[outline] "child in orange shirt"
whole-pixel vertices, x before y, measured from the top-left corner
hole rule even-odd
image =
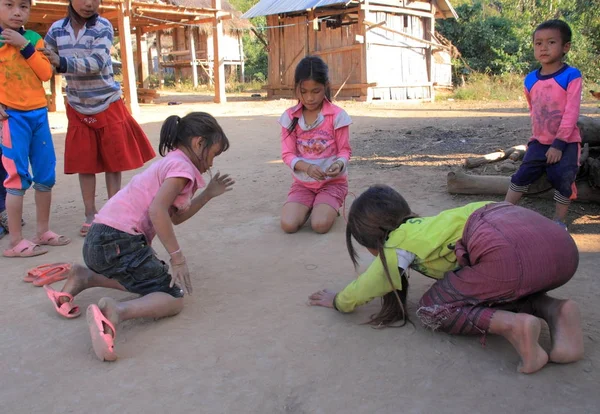
[[[7,257],[29,257],[44,254],[48,251],[39,245],[61,246],[68,244],[70,240],[49,230],[49,219],[51,199],[51,190],[55,183],[55,173],[56,159],[49,125],[46,98],[42,82],[50,79],[52,75],[52,68],[48,59],[36,49],[45,47],[40,35],[22,27],[28,22],[31,6],[30,0],[0,0],[0,59],[3,63],[0,73],[0,104],[4,107],[0,113],[0,121],[2,125],[2,163],[7,173],[4,183],[6,190],[6,208],[10,238],[10,246],[2,254]],[[35,190],[37,221],[37,236],[31,241],[23,238],[21,227],[23,204],[23,196],[32,183]],[[33,174],[28,173],[30,163]]]

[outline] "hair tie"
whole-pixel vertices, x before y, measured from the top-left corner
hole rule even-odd
[[[179,124],[181,120],[181,117],[180,116],[176,116],[176,120],[177,124]]]

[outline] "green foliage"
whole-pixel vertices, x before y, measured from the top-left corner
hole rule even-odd
[[[600,54],[600,7],[590,7],[590,0],[454,0],[453,3],[459,16],[459,20],[448,19],[438,21],[436,27],[439,32],[452,41],[462,54],[462,59],[456,61],[455,70],[455,80],[459,80],[473,71],[492,75],[515,74],[522,75],[539,66],[534,58],[532,48],[532,34],[538,24],[548,19],[559,18],[568,22],[573,32],[572,47],[567,57],[567,62],[581,70],[588,83],[600,80],[600,66],[597,61]]]
[[[246,80],[252,82],[260,82],[264,83],[266,80],[264,73],[268,73],[268,55],[265,46],[254,32],[245,32],[242,38],[246,58],[245,63]],[[229,0],[230,3],[238,10],[244,13],[257,3],[260,0]],[[266,35],[264,28],[266,25],[266,17],[259,17],[251,19],[257,33]]]

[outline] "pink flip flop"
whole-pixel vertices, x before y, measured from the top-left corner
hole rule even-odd
[[[53,267],[48,269],[36,278],[33,280],[32,284],[37,287],[43,286],[67,279],[69,273],[72,267],[70,263],[64,264],[58,264]]]
[[[71,267],[71,264],[66,262],[59,262],[55,263],[45,264],[40,265],[28,270],[27,274],[22,281],[29,283],[33,282],[36,279],[49,270],[61,266],[67,266]]]
[[[95,303],[88,306],[86,313],[86,317],[90,332],[93,348],[96,355],[101,361],[114,361],[118,358],[114,351],[114,340],[116,337],[116,331],[113,324],[103,315],[99,307]],[[113,335],[105,333],[105,325],[112,329]]]
[[[44,288],[48,297],[52,302],[54,306],[56,311],[62,316],[66,318],[70,319],[78,317],[81,313],[79,307],[73,303],[74,297],[68,293],[64,292],[59,292],[46,285]],[[70,300],[61,304],[59,302],[60,297],[66,297]]]
[[[51,231],[47,231],[39,237],[33,238],[33,242],[40,245],[59,246],[65,246],[71,242],[71,240],[65,236],[55,233]]]

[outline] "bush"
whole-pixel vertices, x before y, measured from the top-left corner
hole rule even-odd
[[[523,99],[523,77],[516,74],[489,75],[474,73],[469,78],[465,85],[458,87],[454,90],[452,97],[458,100],[498,100],[502,101]]]

